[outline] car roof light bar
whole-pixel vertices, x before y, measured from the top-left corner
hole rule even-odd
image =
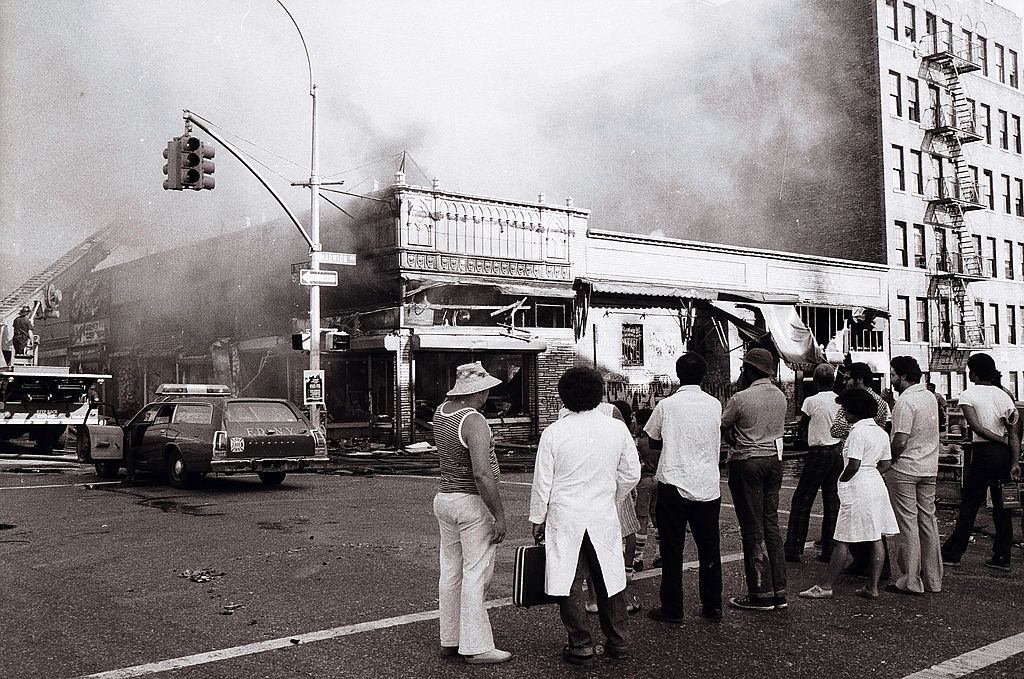
[[[231,390],[227,385],[219,384],[160,384],[155,393],[162,396],[179,395],[231,395]]]

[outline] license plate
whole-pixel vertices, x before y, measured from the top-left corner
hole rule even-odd
[[[41,410],[36,410],[35,414],[37,417],[54,418],[59,417],[59,412],[56,410]]]

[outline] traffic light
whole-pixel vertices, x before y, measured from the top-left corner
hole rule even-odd
[[[211,159],[216,155],[213,147],[206,144],[196,137],[186,135],[180,138],[180,166],[182,171],[181,182],[183,187],[195,190],[210,189],[215,188],[215,180],[213,176],[215,166]]]
[[[293,350],[300,350],[309,351],[310,347],[310,332],[304,332],[292,334],[292,346]]]
[[[340,352],[349,350],[351,338],[349,334],[343,331],[331,331],[326,334],[325,343],[325,349],[328,351],[336,351]]]
[[[182,190],[181,178],[180,155],[180,137],[176,137],[167,143],[167,147],[163,152],[163,157],[167,160],[163,167],[163,171],[166,176],[162,186],[166,190]]]

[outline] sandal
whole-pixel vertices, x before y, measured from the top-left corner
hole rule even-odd
[[[816,599],[833,598],[833,590],[823,588],[816,584],[810,588],[799,593],[798,596],[805,598]]]

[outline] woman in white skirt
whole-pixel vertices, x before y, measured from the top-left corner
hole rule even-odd
[[[834,538],[836,545],[824,582],[799,593],[800,597],[816,599],[833,597],[833,586],[849,560],[851,543],[870,543],[872,558],[868,584],[856,592],[858,596],[869,599],[879,598],[878,585],[884,561],[883,535],[898,535],[899,529],[882,475],[891,465],[890,441],[887,433],[873,420],[879,405],[866,389],[849,388],[843,391],[836,399],[844,410],[851,429],[843,449],[844,469],[838,483],[840,509]]]

